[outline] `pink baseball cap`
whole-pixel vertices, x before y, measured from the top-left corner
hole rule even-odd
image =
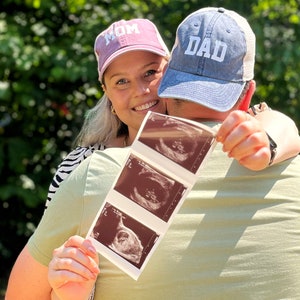
[[[95,40],[94,49],[98,64],[99,81],[102,81],[103,74],[111,62],[120,55],[130,51],[138,50],[142,50],[151,52],[161,56],[165,56],[169,55],[169,51],[155,25],[150,21],[146,19],[133,19],[129,20],[122,20],[115,22],[108,28],[99,34]]]

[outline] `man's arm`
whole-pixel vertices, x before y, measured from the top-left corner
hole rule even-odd
[[[8,300],[39,300],[43,299],[44,300],[51,299],[51,288],[48,282],[47,276],[48,274],[48,268],[34,260],[30,254],[28,250],[27,246],[25,246],[22,251],[19,255],[17,259],[11,272],[7,288],[5,299]]]
[[[274,164],[295,156],[300,152],[300,139],[296,125],[291,118],[277,111],[271,110],[266,110],[254,116],[250,116],[247,112],[235,110],[228,115],[223,122],[217,134],[217,140],[223,144],[223,150],[228,153],[228,156],[235,158],[242,165],[252,170],[262,170],[269,166],[271,157],[270,144],[267,134],[275,141],[277,145],[276,154],[272,163]]]
[[[266,110],[256,115],[255,118],[259,120],[265,130],[276,143],[277,147],[276,154],[273,163],[277,163],[289,158],[295,156],[300,153],[300,139],[299,135],[298,130],[293,120],[284,114],[274,110]]]

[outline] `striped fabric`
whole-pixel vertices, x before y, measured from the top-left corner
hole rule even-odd
[[[68,154],[61,163],[58,167],[58,168],[54,176],[50,185],[45,206],[46,209],[53,196],[59,187],[59,186],[63,180],[67,178],[72,171],[85,159],[89,156],[96,150],[103,150],[106,148],[102,145],[97,144],[86,147],[83,147],[79,146]]]

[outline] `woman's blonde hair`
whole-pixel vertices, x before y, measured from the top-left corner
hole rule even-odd
[[[74,142],[75,146],[79,146],[86,147],[96,144],[101,144],[106,145],[110,141],[115,138],[124,135],[128,135],[128,129],[127,125],[120,120],[117,115],[111,112],[111,103],[105,93],[95,106],[87,112],[83,125],[79,133]]]

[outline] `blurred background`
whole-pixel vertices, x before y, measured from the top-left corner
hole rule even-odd
[[[156,24],[170,49],[173,45],[176,27],[190,13],[204,6],[219,6],[234,10],[247,18],[257,37],[256,65],[255,74],[257,89],[253,102],[258,103],[265,100],[273,108],[281,111],[290,116],[300,129],[300,5],[298,0],[265,0],[251,1],[221,0],[217,1],[185,0],[150,0],[146,1],[130,0],[111,1],[81,0],[1,0],[0,7],[0,172],[1,176],[0,193],[0,291],[0,299],[3,299],[9,273],[16,258],[41,218],[46,198],[48,187],[57,166],[65,155],[72,147],[72,142],[81,126],[86,110],[94,105],[102,94],[97,78],[97,71],[93,48],[95,37],[111,23],[121,18],[126,19],[139,17],[148,18]]]

